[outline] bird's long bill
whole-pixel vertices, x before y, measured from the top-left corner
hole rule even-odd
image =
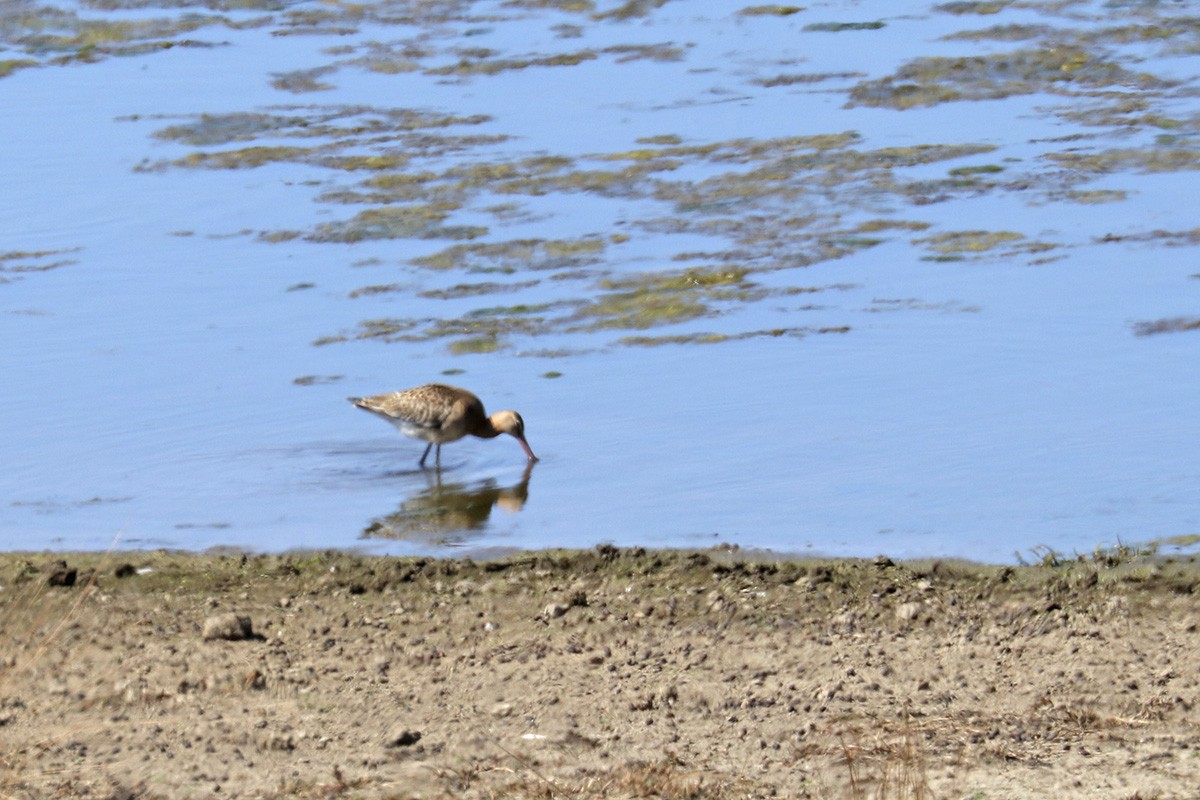
[[[521,445],[530,462],[538,461],[539,460],[534,454],[526,440],[522,437],[515,437]]]

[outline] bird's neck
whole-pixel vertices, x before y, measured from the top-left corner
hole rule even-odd
[[[502,432],[496,428],[491,418],[483,418],[472,432],[474,436],[487,439],[496,437]]]

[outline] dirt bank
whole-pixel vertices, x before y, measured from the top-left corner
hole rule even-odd
[[[1194,721],[1200,671],[1195,590],[1200,581],[1196,564],[1141,560],[1006,568],[944,563],[766,561],[735,553],[620,552],[608,548],[590,552],[525,554],[494,562],[368,558],[331,554],[254,557],[146,553],[0,556],[0,797],[726,798],[769,797],[1109,798],[1194,797],[1200,792],[1200,734]]]

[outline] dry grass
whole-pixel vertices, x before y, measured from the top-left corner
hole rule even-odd
[[[920,735],[913,727],[911,719],[906,716],[899,735],[891,735],[881,731],[867,737],[860,733],[838,735],[848,788],[846,796],[852,800],[924,800],[932,796],[927,781],[925,757]]]
[[[4,643],[3,654],[0,658],[0,725],[10,724],[10,710],[24,707],[24,702],[14,688],[18,681],[37,672],[47,654],[60,647],[69,634],[70,625],[78,618],[80,609],[95,593],[97,570],[85,573],[82,584],[72,596],[55,593],[45,573],[54,569],[41,569],[31,562],[26,562],[25,568],[13,576],[12,585],[0,587],[0,642]],[[0,752],[0,798],[27,796],[24,790],[31,775],[29,762],[33,754],[29,750]],[[63,731],[36,742],[34,747],[41,750],[50,747],[72,731]],[[72,572],[69,585],[77,585],[80,575]],[[101,560],[97,569],[107,565],[111,549]],[[118,791],[109,793],[113,797],[137,796]]]

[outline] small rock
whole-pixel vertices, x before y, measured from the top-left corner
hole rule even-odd
[[[137,573],[136,568],[131,564],[126,562],[118,566],[114,569],[114,576],[119,579],[129,578]]]
[[[915,620],[920,614],[923,607],[922,603],[916,601],[903,603],[897,606],[895,610],[895,615],[898,620],[907,621]]]
[[[68,566],[67,562],[62,560],[58,560],[47,565],[46,570],[49,574],[46,582],[50,586],[70,587],[75,585],[77,578],[77,570]]]
[[[241,640],[248,639],[253,637],[252,623],[250,618],[230,612],[207,617],[203,624],[202,639],[207,640]]]
[[[293,751],[296,747],[296,741],[292,736],[285,733],[273,733],[262,739],[262,745],[265,749],[273,751],[288,752]]]
[[[504,702],[498,702],[492,707],[491,712],[493,716],[500,717],[507,717],[512,715],[514,708],[512,703]]]
[[[551,603],[545,607],[543,613],[546,618],[556,618],[564,616],[570,609],[570,606],[559,603]]]
[[[407,747],[417,743],[422,737],[422,733],[418,731],[404,730],[389,736],[385,742],[385,746],[389,748],[403,747]]]

